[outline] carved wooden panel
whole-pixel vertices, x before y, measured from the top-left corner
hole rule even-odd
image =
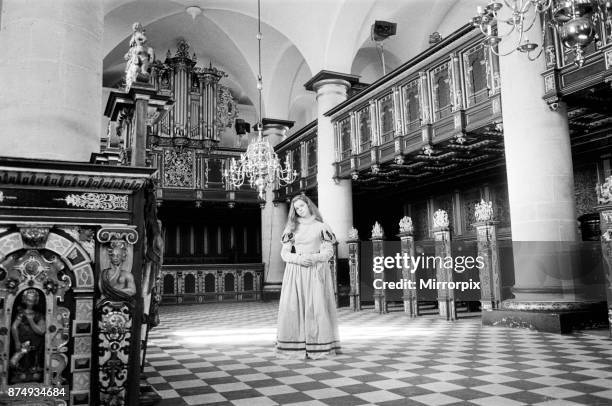
[[[205,187],[212,188],[223,188],[223,180],[222,173],[224,166],[224,160],[220,158],[210,158],[205,160],[206,164],[205,169],[206,170]]]
[[[359,147],[359,152],[367,151],[370,147],[372,142],[372,122],[370,114],[370,110],[369,106],[366,106],[357,112],[358,131]]]
[[[450,115],[452,111],[452,102],[450,76],[450,62],[446,62],[433,69],[430,73],[431,86],[430,87],[432,92],[433,100],[434,120],[438,120]]]
[[[405,133],[419,129],[421,123],[420,122],[421,114],[419,96],[419,80],[417,79],[406,84],[401,87],[402,101],[402,105],[405,122]]]
[[[316,173],[317,159],[317,143],[316,139],[311,139],[306,142],[307,148],[306,146],[307,156],[307,175],[311,175]]]
[[[466,87],[466,92],[468,107],[488,99],[487,70],[485,55],[485,48],[483,44],[479,44],[467,50],[463,55],[464,73],[465,71],[464,79]]]
[[[165,149],[163,157],[163,184],[165,187],[180,188],[194,188],[194,151],[185,149],[183,150]]]
[[[597,174],[595,165],[592,166],[577,168],[574,173],[574,179],[576,202],[576,212],[578,218],[582,215],[595,212],[594,208],[597,204],[596,188],[597,178]]]
[[[494,213],[494,219],[499,222],[499,227],[501,228],[510,227],[510,212],[508,195],[507,184],[498,184],[491,188],[492,197]]]
[[[302,175],[301,166],[302,162],[301,157],[301,149],[299,144],[298,143],[297,147],[290,151],[290,157],[293,170],[297,171],[298,175],[298,179]]]
[[[387,142],[393,139],[395,131],[394,123],[395,117],[394,117],[393,94],[389,93],[378,100],[378,114],[380,130],[380,137],[381,143]]]
[[[344,159],[348,158],[351,154],[351,138],[350,117],[347,117],[338,122],[339,136],[340,159]]]
[[[480,202],[481,198],[480,190],[478,188],[472,189],[462,192],[460,196],[461,202],[461,219],[462,229],[467,232],[475,231],[472,224],[476,222],[475,213],[475,205]]]
[[[428,212],[428,208],[427,201],[423,201],[412,205],[412,209],[411,211],[413,222],[414,230],[414,234],[415,240],[421,240],[430,238],[429,234],[430,222]]]
[[[455,231],[453,226],[454,224],[454,219],[456,215],[454,211],[453,199],[453,195],[449,194],[447,195],[437,196],[434,200],[434,212],[440,209],[446,211],[448,217],[449,223],[449,227],[451,234]]]

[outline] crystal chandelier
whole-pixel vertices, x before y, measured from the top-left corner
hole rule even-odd
[[[486,37],[485,42],[496,55],[506,56],[517,50],[527,54],[530,60],[535,60],[541,55],[546,47],[529,41],[526,34],[536,25],[537,19],[540,19],[542,31],[541,36],[546,44],[551,44],[547,47],[552,49],[552,40],[545,37],[552,34],[550,28],[556,31],[563,46],[574,51],[574,61],[580,68],[584,63],[584,48],[597,38],[596,25],[603,21],[606,25],[606,31],[612,24],[610,17],[612,9],[612,1],[606,0],[503,0],[503,3],[495,0],[491,0],[487,6],[477,8],[478,15],[472,19],[472,23],[480,29]],[[500,54],[496,48],[501,41],[514,35],[515,44],[506,54]],[[506,19],[499,18],[499,11],[504,5],[510,9],[510,17]],[[539,47],[539,51],[535,56],[531,53]],[[505,32],[502,26],[507,28]]]
[[[284,165],[284,169],[268,140],[263,138],[263,128],[261,115],[262,109],[262,94],[263,84],[261,72],[261,41],[262,37],[261,28],[260,0],[258,0],[258,31],[257,35],[258,45],[258,72],[257,85],[259,100],[259,105],[257,129],[257,139],[248,145],[246,152],[242,154],[239,160],[232,158],[228,167],[224,171],[224,178],[226,185],[235,188],[240,188],[247,180],[251,187],[258,190],[258,195],[261,200],[265,200],[266,189],[269,185],[273,187],[283,186],[292,183],[297,178],[297,172],[292,169],[288,154]]]

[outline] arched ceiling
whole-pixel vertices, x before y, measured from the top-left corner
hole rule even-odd
[[[380,60],[370,39],[370,27],[375,20],[383,20],[397,23],[397,35],[385,41],[386,68],[391,70],[428,47],[429,34],[437,30],[445,37],[467,22],[484,0],[261,0],[262,30],[262,72],[264,84],[263,116],[290,120],[293,114],[303,122],[304,111],[313,114],[304,101],[315,98],[303,89],[304,83],[322,69],[356,74],[365,73],[370,82],[380,71]],[[209,61],[229,74],[223,83],[231,88],[234,95],[243,104],[257,104],[256,78],[257,74],[257,0],[103,0],[105,4],[104,59],[104,85],[111,86],[121,78],[125,64],[122,56],[127,52],[132,23],[139,21],[144,25],[150,46],[154,47],[158,58],[163,60],[168,49],[174,52],[178,38],[185,38],[197,55],[199,63],[208,65]],[[202,8],[202,14],[194,19],[185,11],[190,5]]]

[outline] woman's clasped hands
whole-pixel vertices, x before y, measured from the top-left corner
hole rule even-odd
[[[316,263],[315,262],[311,254],[300,254],[298,259],[298,263],[299,265],[308,267],[313,265]]]

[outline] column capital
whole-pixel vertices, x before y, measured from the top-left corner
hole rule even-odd
[[[326,84],[330,84],[343,85],[349,88],[353,85],[359,82],[360,76],[324,70],[322,70],[311,78],[304,86],[308,91],[317,91],[322,86]]]
[[[263,118],[262,123],[264,132],[267,130],[276,130],[283,133],[283,135],[291,128],[293,127],[295,122],[293,121],[277,119],[269,118]]]
[[[262,119],[263,131],[262,135],[267,138],[270,145],[274,147],[280,142],[285,139],[285,137],[289,129],[293,126],[294,122],[286,120],[264,118]]]

